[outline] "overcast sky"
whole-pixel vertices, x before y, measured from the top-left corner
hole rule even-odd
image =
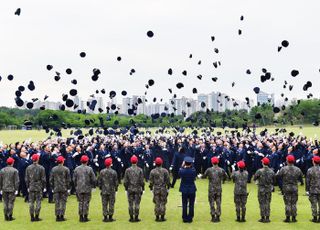
[[[255,99],[253,89],[256,85],[266,92],[274,93],[278,99],[283,91],[287,97],[306,98],[307,93],[313,93],[314,97],[319,97],[320,63],[320,0],[258,0],[121,0],[0,0],[0,74],[2,78],[0,85],[0,105],[14,106],[14,93],[19,85],[27,85],[30,80],[34,80],[36,91],[26,90],[21,98],[28,100],[37,97],[41,99],[47,94],[50,101],[61,101],[61,94],[75,87],[79,92],[79,96],[85,99],[97,89],[115,90],[118,94],[117,101],[122,102],[121,90],[127,90],[129,95],[144,95],[145,85],[149,79],[154,79],[155,83],[148,92],[148,99],[155,97],[167,100],[170,96],[168,88],[172,88],[178,96],[196,97],[192,93],[192,88],[196,87],[199,93],[208,93],[212,91],[220,91],[242,101],[247,96]],[[276,81],[261,83],[260,78],[262,67],[271,72]],[[96,83],[91,80],[92,68],[99,68],[102,74]],[[277,48],[285,38],[289,43],[289,47],[277,52]],[[294,86],[291,92],[282,88],[285,79]],[[303,91],[302,87],[309,79],[314,84],[307,92]],[[62,79],[58,82],[53,81],[55,71],[60,72]],[[293,68],[299,70],[300,74],[294,78],[289,74]],[[179,91],[174,85],[179,82],[183,82],[185,87]],[[145,35],[149,29],[154,32],[154,38],[149,38]],[[215,61],[221,61],[221,66],[216,69],[211,64]],[[80,51],[87,52],[87,58],[79,58]],[[73,69],[72,75],[65,75],[65,68]],[[50,72],[45,69],[47,64],[53,65],[54,69]],[[69,82],[76,77],[79,85],[75,86]],[[21,16],[14,15],[16,8],[21,8]],[[15,75],[11,82],[6,79],[9,74]],[[131,77],[129,73],[133,67],[137,71]],[[188,77],[181,74],[182,70],[188,70]],[[166,71],[173,68],[173,75],[169,76]],[[123,57],[121,63],[116,60],[117,56]],[[201,81],[196,78],[199,73],[203,76]],[[211,77],[218,77],[218,81],[214,83]],[[238,36],[238,29],[242,29],[242,35]],[[215,36],[215,41],[211,42],[210,36]],[[218,48],[220,52],[216,54],[213,48]],[[246,74],[247,69],[252,71],[251,75]],[[240,21],[240,15],[244,15],[244,20]],[[189,54],[193,54],[193,58],[189,60]],[[202,65],[196,65],[201,59]],[[234,80],[235,87],[230,86]]]

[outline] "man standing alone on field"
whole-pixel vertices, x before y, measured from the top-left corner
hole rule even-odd
[[[7,164],[8,166],[0,170],[0,193],[1,193],[3,197],[4,207],[4,212],[5,220],[7,221],[11,221],[15,219],[12,217],[15,198],[18,192],[19,184],[19,177],[18,170],[13,167],[14,161],[13,157],[12,159],[10,156],[7,160]]]

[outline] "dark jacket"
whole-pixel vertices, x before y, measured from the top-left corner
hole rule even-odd
[[[196,188],[195,182],[197,174],[195,168],[191,167],[192,168],[180,168],[179,173],[179,175],[181,178],[180,188],[179,191],[186,194],[195,193],[197,189]]]

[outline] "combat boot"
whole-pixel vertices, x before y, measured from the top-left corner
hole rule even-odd
[[[156,215],[156,217],[155,221],[158,222],[160,221],[159,215]]]
[[[130,222],[134,222],[134,220],[133,215],[130,215],[130,219],[129,220]]]
[[[286,218],[283,222],[289,223],[290,221],[290,216],[286,216]]]
[[[134,221],[136,222],[140,222],[142,220],[140,219],[139,219],[138,215],[136,215]]]
[[[297,216],[292,216],[292,222],[297,222],[296,217]]]
[[[162,222],[166,221],[165,215],[161,215],[161,220]]]
[[[35,220],[35,218],[33,214],[30,215],[31,219],[31,222],[34,222]]]
[[[105,215],[103,221],[104,222],[109,222],[109,220],[107,216],[108,215]]]
[[[259,222],[260,222],[264,223],[265,221],[265,217],[263,216],[262,215],[260,220],[259,218]]]
[[[242,215],[241,222],[246,222],[245,215]]]
[[[266,216],[265,219],[265,223],[269,223],[270,221],[269,216]]]
[[[58,214],[56,217],[56,222],[62,221],[60,219],[60,216]]]
[[[111,222],[115,221],[115,218],[114,220],[113,215],[109,215],[109,222]]]
[[[90,220],[89,218],[88,220],[88,215],[84,215],[84,222],[89,222]]]
[[[39,218],[39,215],[37,214],[35,216],[35,221],[41,221],[43,219]]]
[[[239,222],[240,222],[240,216],[237,216],[237,217],[236,221]]]
[[[4,215],[5,221],[8,221],[9,220],[7,215],[6,214]]]
[[[211,217],[211,222],[215,222],[215,215],[211,215],[212,219]]]
[[[9,215],[8,217],[9,221],[12,221],[16,219],[11,216],[13,215]]]
[[[79,218],[79,222],[84,222],[84,219],[82,215],[80,215]]]
[[[311,221],[315,223],[318,222],[317,217],[318,216],[313,216],[313,219]]]
[[[60,217],[60,221],[66,221],[66,218],[65,220],[64,215],[61,215]]]
[[[220,222],[220,216],[217,215],[215,221],[216,222]]]

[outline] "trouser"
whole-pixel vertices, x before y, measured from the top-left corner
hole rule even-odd
[[[89,211],[89,205],[91,198],[91,193],[77,193],[77,198],[79,205],[79,215],[81,216],[88,215]]]
[[[311,204],[312,216],[320,216],[320,194],[310,194],[309,196],[309,200]]]
[[[115,196],[115,194],[114,192],[110,194],[101,194],[102,203],[103,211],[103,215],[105,216],[109,215],[113,215],[114,213]]]
[[[42,191],[30,191],[29,194],[29,209],[30,215],[39,215],[41,208],[41,200],[43,195]]]
[[[66,205],[68,196],[68,192],[66,191],[64,192],[55,192],[53,195],[53,196],[55,203],[55,214],[56,216],[65,215]]]
[[[270,216],[270,206],[272,193],[270,192],[258,192],[258,198],[260,210],[260,214],[262,217],[265,216]]]
[[[128,195],[129,210],[129,214],[130,216],[134,215],[137,216],[139,215],[139,211],[140,207],[141,197],[142,193],[140,192],[128,192],[127,197]]]
[[[221,193],[209,193],[208,200],[209,198],[210,210],[211,215],[213,215],[220,216],[221,214]]]
[[[296,192],[292,192],[288,193],[284,193],[283,197],[285,205],[285,215],[288,216],[297,216],[297,209],[296,205],[298,200],[298,193]]]
[[[249,195],[245,194],[235,194],[234,197],[234,201],[236,208],[236,215],[239,216],[245,216],[246,214],[246,210],[247,196]]]
[[[173,179],[171,185],[171,187],[174,187],[175,184],[177,179],[179,178],[178,171],[173,171],[172,173]]]
[[[194,205],[196,194],[194,193],[182,193],[182,209],[183,207],[182,213],[182,217],[184,221],[192,221],[192,220],[194,216]],[[189,205],[189,210],[187,210],[187,208]]]
[[[13,214],[14,203],[15,199],[16,196],[15,196],[14,192],[3,192],[3,199],[4,213],[5,215],[9,215],[8,216]]]
[[[162,189],[153,190],[153,201],[155,204],[154,212],[156,216],[163,215],[165,215],[166,209],[167,199],[168,193],[166,189],[167,188],[160,188]]]

